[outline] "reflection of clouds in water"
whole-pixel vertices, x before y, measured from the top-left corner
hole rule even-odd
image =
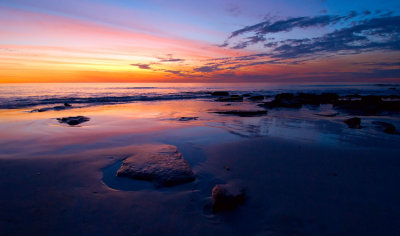
[[[322,143],[335,145],[346,144],[361,146],[392,146],[400,141],[400,135],[390,135],[380,132],[371,124],[373,119],[364,118],[364,128],[359,130],[349,128],[342,122],[342,118],[318,119],[311,117],[307,118],[303,117],[300,119],[293,117],[282,115],[283,116],[248,118],[238,117],[234,119],[229,119],[206,123],[213,127],[225,129],[230,133],[245,138],[251,138],[267,136],[300,140],[304,141]]]

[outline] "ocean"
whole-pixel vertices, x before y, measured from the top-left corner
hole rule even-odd
[[[211,97],[207,92],[219,90],[229,91],[235,94],[242,95],[248,93],[272,96],[279,93],[288,92],[294,93],[298,92],[319,93],[337,93],[340,95],[348,95],[352,94],[367,95],[373,94],[375,95],[400,94],[400,86],[396,84],[392,84],[342,85],[297,85],[252,83],[221,84],[183,83],[52,83],[50,84],[42,83],[40,84],[4,84],[0,85],[0,109],[8,109],[39,106],[54,104],[61,104],[65,103],[85,105],[98,105],[135,102],[142,101],[178,100],[189,99],[198,99]]]

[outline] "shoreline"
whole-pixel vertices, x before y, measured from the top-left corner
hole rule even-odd
[[[85,107],[70,109],[67,103],[62,109],[50,109],[43,112],[30,112],[26,109],[0,110],[0,186],[4,194],[0,194],[0,231],[2,235],[47,234],[69,235],[108,234],[163,235],[167,234],[222,235],[262,234],[266,235],[400,235],[396,222],[400,221],[400,185],[397,181],[400,177],[400,150],[398,146],[400,135],[387,133],[382,128],[389,123],[400,128],[398,114],[363,115],[353,129],[345,121],[353,116],[345,112],[338,111],[330,104],[311,105],[307,94],[295,95],[282,93],[275,98],[248,95],[219,98],[143,102]],[[139,153],[143,144],[161,145],[168,144],[177,148],[194,173],[195,181],[171,187],[155,187],[153,182],[117,177],[116,173],[126,158]],[[231,211],[213,212],[212,191],[216,185],[242,185],[245,193],[244,204]],[[271,108],[259,108],[260,103]],[[315,96],[323,101],[325,95]],[[278,101],[279,96],[289,101]],[[296,108],[276,107],[282,105]],[[305,103],[299,107],[298,101]]]

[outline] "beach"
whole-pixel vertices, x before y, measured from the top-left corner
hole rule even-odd
[[[356,116],[347,110],[337,108],[330,103],[313,105],[303,103],[300,108],[270,107],[278,94],[306,92],[316,94],[336,92],[341,99],[352,94],[378,96],[399,95],[398,85],[338,86],[307,86],[294,88],[253,85],[175,85],[85,84],[79,85],[44,87],[20,84],[18,96],[11,96],[16,87],[2,86],[0,118],[0,231],[2,235],[177,235],[398,235],[400,216],[400,180],[399,113],[380,111],[375,114],[357,114],[361,119],[361,128],[351,128],[343,121]],[[115,175],[126,157],[141,154],[143,145],[170,145],[176,147],[195,175],[194,181],[172,186],[157,186],[151,181],[123,178]],[[213,212],[212,188],[219,184],[231,184],[244,187],[245,201],[232,210]],[[89,119],[77,124],[62,123],[62,118],[83,116]],[[395,133],[384,132],[381,123],[389,123],[397,128]],[[212,95],[216,91],[229,91],[229,96]],[[256,95],[264,98],[251,100]]]

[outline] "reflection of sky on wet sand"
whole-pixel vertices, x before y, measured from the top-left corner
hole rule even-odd
[[[202,99],[192,100],[141,102],[126,104],[86,107],[60,111],[34,112],[30,113],[28,109],[21,109],[1,110],[0,121],[0,135],[1,153],[5,156],[20,153],[37,153],[49,151],[58,152],[71,152],[94,148],[120,146],[153,141],[158,140],[170,141],[184,137],[203,142],[222,142],[235,138],[251,138],[265,136],[278,137],[303,141],[336,145],[345,144],[367,146],[371,144],[388,147],[393,146],[400,141],[399,135],[389,135],[377,130],[371,123],[375,120],[387,120],[399,127],[399,120],[395,117],[373,117],[363,118],[363,129],[359,130],[350,129],[342,122],[347,116],[341,113],[336,117],[322,117],[315,114],[322,112],[334,112],[331,106],[307,107],[297,110],[283,109],[269,110],[267,116],[253,117],[241,117],[216,114],[211,111],[228,110],[263,110],[253,102],[233,103],[229,106],[224,103]],[[90,121],[74,127],[58,123],[55,118],[78,115],[90,117]],[[179,121],[179,117],[198,117],[198,120],[184,121]],[[217,132],[211,131],[214,129],[221,130]],[[162,137],[169,137],[168,140]],[[225,133],[221,136],[221,131]]]

